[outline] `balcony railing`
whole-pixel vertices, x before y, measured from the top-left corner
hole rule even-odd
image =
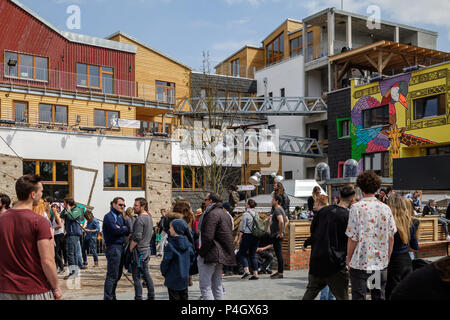
[[[59,91],[70,92],[78,94],[98,95],[113,98],[125,98],[146,101],[145,105],[154,105],[169,108],[173,108],[176,103],[174,97],[166,94],[156,93],[156,89],[154,84],[115,79],[107,76],[97,76],[73,73],[56,70],[44,69],[28,67],[23,67],[11,66],[7,64],[0,64],[0,84],[9,85],[10,88],[18,87],[33,88],[40,89],[46,91]]]
[[[3,108],[0,119],[0,127],[13,127],[34,129],[55,131],[84,132],[82,133],[101,134],[131,137],[153,137],[170,138],[171,134],[157,133],[159,132],[145,130],[142,120],[140,129],[120,127],[116,127],[105,119],[105,125],[98,125],[98,121],[103,121],[103,119],[95,118],[94,115],[90,116],[81,114],[63,113],[58,116],[36,110],[29,111],[25,111],[18,108],[13,112],[12,108],[7,109]]]

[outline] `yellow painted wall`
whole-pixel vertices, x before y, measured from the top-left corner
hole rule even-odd
[[[1,119],[7,119],[14,120],[14,101],[24,102],[28,102],[29,122],[33,127],[39,124],[39,103],[56,105],[67,106],[68,122],[68,126],[77,126],[76,119],[79,114],[81,118],[80,126],[94,127],[94,110],[97,109],[119,112],[119,117],[123,119],[136,120],[136,108],[130,106],[99,102],[73,99],[62,98],[9,92],[9,97],[3,96],[0,102]],[[125,128],[118,131],[107,130],[106,134],[135,136],[135,129]]]

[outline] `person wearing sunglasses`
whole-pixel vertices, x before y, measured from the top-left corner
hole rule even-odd
[[[126,225],[123,216],[126,205],[124,199],[120,197],[116,197],[112,202],[112,206],[111,211],[104,216],[102,230],[105,243],[105,253],[107,261],[107,272],[104,287],[104,300],[116,300],[116,293],[115,293],[117,284],[121,277],[123,269],[123,257],[125,237],[129,235],[130,231]]]

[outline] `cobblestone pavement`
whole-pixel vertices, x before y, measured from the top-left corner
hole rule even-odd
[[[243,280],[237,275],[224,277],[223,282],[225,290],[224,300],[300,300],[304,295],[308,281],[308,270],[301,270],[297,271],[284,271],[284,279],[271,280],[268,275],[260,275],[260,279],[255,281]],[[106,261],[105,257],[99,257],[99,267],[88,266],[88,269],[81,271],[80,284],[80,289],[70,289],[67,287],[74,287],[74,282],[68,282],[63,280],[64,275],[60,275],[60,286],[64,293],[63,300],[103,300],[103,288],[106,271]],[[168,300],[167,288],[163,284],[164,280],[159,270],[161,259],[152,256],[150,261],[151,273],[154,282],[156,298],[158,300]],[[132,284],[123,275],[118,284],[116,292],[118,300],[134,300],[134,289]],[[189,300],[200,300],[200,293],[198,280],[198,276],[194,276],[193,286],[189,288]],[[430,261],[435,261],[441,257],[427,258]],[[132,281],[131,274],[127,274],[129,279]],[[144,288],[144,297],[147,291]],[[91,262],[91,256],[88,261]]]
[[[270,280],[269,275],[260,275],[260,279],[256,281],[243,280],[237,275],[224,277],[223,282],[225,290],[224,300],[296,300],[301,298],[305,291],[307,283],[307,270],[300,271],[284,271],[285,279]],[[63,292],[63,300],[103,300],[103,288],[106,271],[106,260],[104,256],[99,258],[99,267],[93,267],[92,262],[92,257],[89,257],[89,264],[88,269],[80,271],[79,289],[76,289],[77,285],[77,281],[71,280],[67,281],[63,280],[64,274],[59,276],[60,282],[60,286]],[[168,300],[167,288],[163,286],[164,279],[161,275],[159,269],[159,265],[162,259],[152,256],[150,262],[150,270],[155,286],[156,300]],[[134,300],[134,289],[131,283],[123,275],[118,284],[116,292],[118,300]],[[199,300],[201,295],[199,289],[198,276],[194,276],[193,286],[189,288],[189,300]],[[131,274],[125,273],[132,282]],[[144,288],[144,297],[147,291]]]

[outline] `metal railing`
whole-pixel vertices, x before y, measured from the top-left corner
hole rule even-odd
[[[90,75],[40,68],[11,66],[7,64],[0,64],[0,83],[10,85],[10,87],[19,86],[30,88],[39,88],[48,91],[54,90],[59,91],[74,92],[78,94],[101,95],[113,97],[123,97],[147,100],[149,105],[154,104],[173,108],[176,103],[176,98],[165,93],[157,93],[155,84],[146,83],[115,79],[106,75]]]
[[[327,113],[327,106],[324,100],[320,97],[252,97],[214,98],[205,97],[207,98],[187,98],[181,101],[177,107],[176,114],[197,116],[214,115],[220,114],[233,116],[234,115],[260,116],[277,115],[309,115],[323,113]]]

